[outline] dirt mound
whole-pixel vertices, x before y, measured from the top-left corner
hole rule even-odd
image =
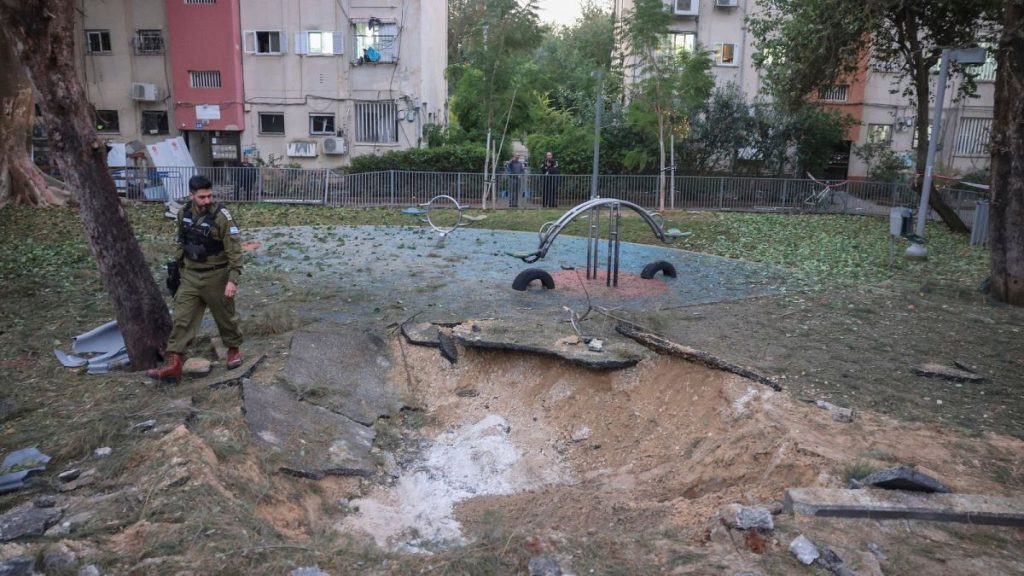
[[[1024,443],[1004,437],[995,442],[940,436],[928,427],[907,425],[870,414],[859,414],[854,423],[835,423],[827,412],[742,378],[667,357],[644,361],[637,368],[613,372],[591,372],[560,361],[526,354],[464,350],[457,365],[451,367],[433,350],[402,345],[407,364],[395,376],[409,380],[418,402],[436,419],[427,436],[448,435],[495,416],[507,424],[506,435],[528,464],[518,468],[533,476],[517,479],[533,490],[497,493],[480,490],[478,497],[465,496],[455,508],[456,516],[472,532],[490,514],[499,513],[505,522],[522,528],[584,534],[596,530],[614,533],[680,529],[698,541],[706,538],[719,507],[733,502],[766,504],[780,500],[786,488],[796,486],[842,487],[845,483],[844,471],[856,464],[883,467],[898,462],[912,463],[960,491],[999,494],[1004,489],[979,473],[974,460],[1024,453]],[[345,527],[359,529],[359,518],[350,518]],[[539,487],[535,479],[549,473]]]

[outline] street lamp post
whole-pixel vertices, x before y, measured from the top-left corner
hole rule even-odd
[[[941,117],[944,101],[945,90],[949,72],[949,65],[951,61],[966,65],[984,64],[987,56],[985,48],[971,48],[951,49],[947,48],[942,51],[940,62],[940,69],[934,104],[932,128],[929,136],[925,170],[917,222],[916,235],[920,240],[924,238],[926,221],[929,210],[929,197],[931,189],[937,143],[940,136]],[[927,250],[923,244],[914,242],[907,249],[905,254],[908,258],[919,259],[927,259]]]

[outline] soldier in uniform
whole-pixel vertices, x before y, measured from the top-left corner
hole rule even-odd
[[[243,363],[239,348],[243,340],[235,311],[235,299],[238,278],[242,271],[242,254],[239,229],[232,216],[224,206],[214,202],[211,180],[198,174],[189,180],[190,199],[177,214],[178,238],[176,256],[181,274],[181,282],[174,299],[173,328],[166,348],[167,354],[166,363],[162,366],[148,371],[147,375],[155,379],[175,381],[181,377],[184,355],[194,327],[198,325],[206,309],[210,309],[224,344],[228,347],[227,369],[238,368]]]

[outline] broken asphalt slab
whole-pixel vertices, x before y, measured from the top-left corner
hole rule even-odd
[[[376,463],[369,454],[376,434],[374,430],[340,414],[299,400],[289,391],[280,387],[247,381],[242,385],[243,405],[246,421],[254,437],[260,441],[281,450],[287,459],[281,470],[305,477],[319,479],[328,474],[370,476],[376,471]]]
[[[301,331],[293,334],[288,360],[281,376],[304,400],[346,416],[369,427],[379,418],[398,412],[403,406],[399,393],[389,382],[388,373],[393,365],[385,338],[361,328],[354,327],[340,332],[323,333]]]
[[[1003,526],[1024,527],[1024,498],[979,495],[926,493],[869,489],[852,490],[819,488],[793,488],[786,491],[785,510],[794,514],[823,517],[887,519],[905,519]]]
[[[928,363],[917,366],[911,367],[911,372],[920,376],[956,382],[966,382],[983,383],[987,381],[985,377],[973,372],[959,368],[950,367],[934,363]]]
[[[461,324],[452,328],[452,335],[462,345],[468,347],[510,350],[555,356],[586,368],[603,370],[628,368],[653,355],[648,349],[630,339],[614,335],[608,338],[600,352],[591,351],[585,342],[573,333],[568,323],[547,319],[538,319],[529,321],[479,320]]]
[[[946,485],[932,477],[920,472],[909,466],[904,465],[875,472],[858,481],[861,485],[893,490],[901,490],[932,493],[947,493],[951,491]]]

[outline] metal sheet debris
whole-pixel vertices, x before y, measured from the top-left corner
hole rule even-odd
[[[62,365],[70,368],[87,367],[87,374],[105,374],[114,368],[127,365],[129,361],[123,336],[118,327],[115,319],[94,329],[72,338],[72,355],[60,350],[54,350],[55,355]],[[97,354],[94,356],[79,356],[82,354]]]
[[[13,451],[6,456],[0,466],[0,472],[14,470],[0,475],[0,494],[17,490],[24,487],[24,480],[32,474],[43,471],[51,458],[34,447]]]

